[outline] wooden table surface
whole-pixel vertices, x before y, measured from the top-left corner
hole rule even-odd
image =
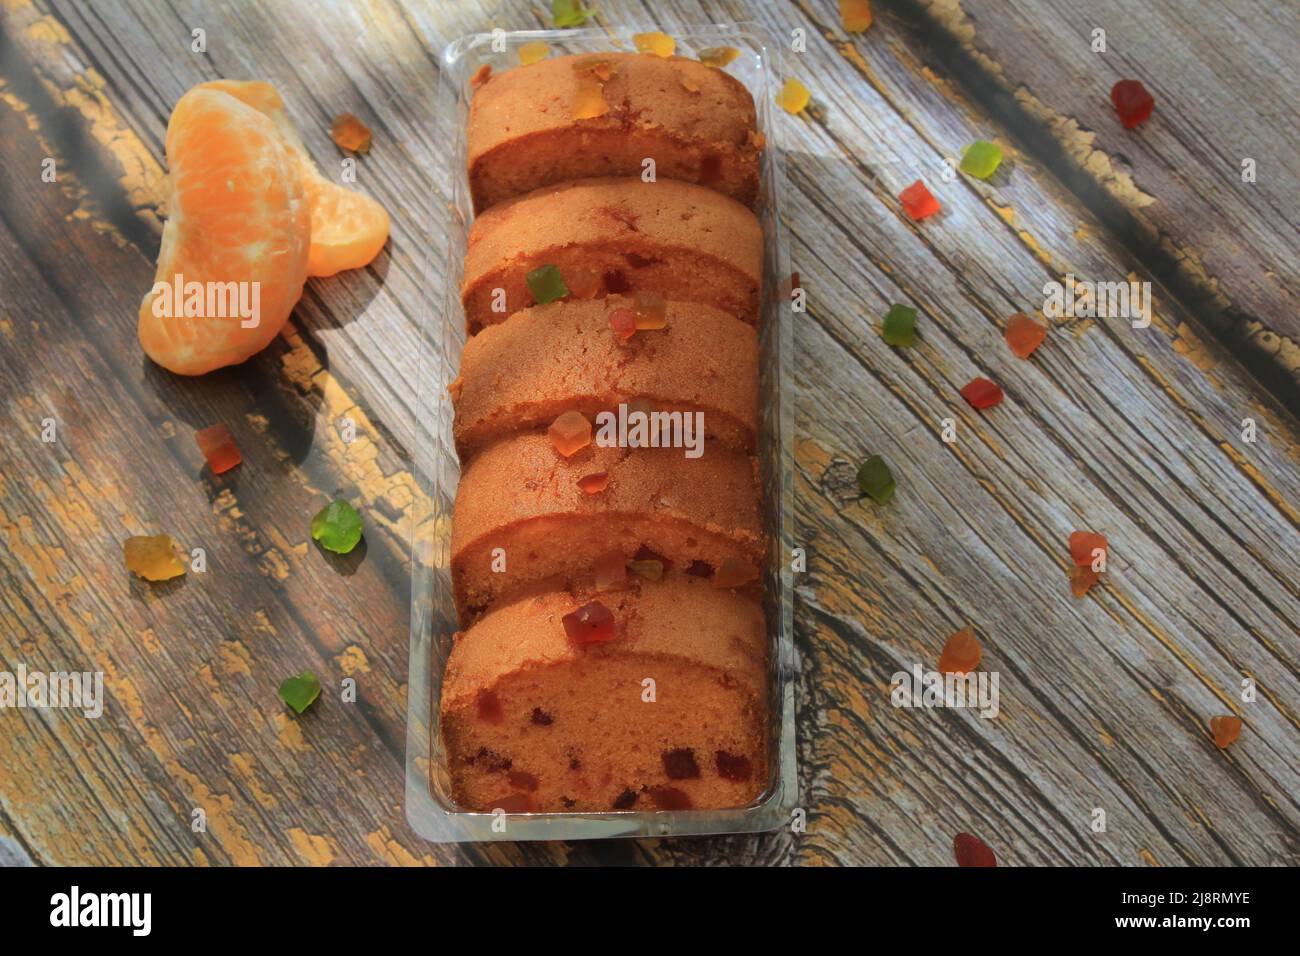
[[[800,783],[808,830],[749,837],[563,844],[428,845],[408,828],[402,807],[407,663],[415,346],[428,282],[423,255],[432,204],[445,202],[431,114],[441,46],[466,32],[549,26],[545,3],[0,0],[0,670],[103,670],[109,699],[98,721],[64,710],[0,710],[0,862],[141,864],[782,863],[950,864],[955,831],[980,833],[1006,864],[1294,864],[1300,861],[1300,320],[1297,316],[1297,7],[1235,0],[1208,7],[1169,0],[877,0],[871,30],[847,37],[831,3],[596,2],[610,26],[753,20],[782,37],[806,30],[806,52],[786,51],[784,68],[814,92],[806,115],[781,118],[793,260],[810,300],[797,322],[797,535],[810,560],[796,587]],[[313,156],[332,168],[331,117],[352,110],[375,129],[358,183],[394,213],[391,245],[368,269],[310,283],[283,338],[245,365],[192,380],[169,375],[141,356],[134,321],[159,248],[164,129],[172,105],[191,84],[220,77],[270,79],[280,88]],[[971,626],[1000,682],[1000,716],[890,706],[890,675],[934,662],[948,634]],[[1060,318],[1031,361],[1016,360],[1001,341],[1007,315],[1042,308],[1045,281],[1151,281],[1154,317],[1146,330],[1119,319]],[[121,540],[159,530],[208,553],[208,572],[152,587],[123,571]],[[368,525],[361,560],[332,561],[308,539],[308,517],[338,493],[361,505]],[[1084,601],[1069,595],[1065,538],[1077,526],[1103,531],[1111,542],[1111,571]],[[976,138],[996,139],[1008,156],[991,182],[941,176],[947,160]],[[246,461],[220,478],[205,469],[192,432],[218,420],[230,424]],[[1107,92],[1119,77],[1141,78],[1158,100],[1152,120],[1133,132],[1118,125]],[[900,491],[887,508],[859,499],[854,471],[873,452],[892,463]],[[879,316],[896,300],[921,310],[917,347],[893,350],[878,337]],[[301,719],[277,701],[278,680],[310,666],[328,691]],[[920,225],[902,215],[897,192],[920,176],[944,206]],[[977,414],[956,393],[975,374],[1001,382],[1007,401]],[[1232,712],[1246,721],[1241,740],[1224,752],[1210,740],[1207,718]],[[357,679],[357,703],[337,699],[344,676]],[[190,52],[192,28],[206,29],[207,52]],[[57,421],[57,442],[40,440],[45,418]],[[44,159],[54,159],[58,182],[41,180]],[[190,830],[201,806],[208,832]]]

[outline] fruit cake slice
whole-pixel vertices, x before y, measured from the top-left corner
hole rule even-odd
[[[698,809],[746,806],[759,796],[767,784],[767,640],[762,607],[742,594],[711,588],[706,580],[675,572],[656,583],[633,577],[619,589],[536,590],[498,607],[456,638],[445,672],[440,704],[441,724],[456,804],[477,811],[537,812]]]
[[[505,438],[482,449],[463,470],[454,506],[451,551],[453,587],[462,624],[470,623],[505,595],[547,580],[563,586],[615,554],[632,561],[648,555],[647,560],[730,583],[745,584],[756,579],[764,557],[764,533],[760,522],[757,468],[754,458],[713,442],[706,442],[701,457],[691,459],[676,447],[600,447],[594,442],[564,458],[547,433],[527,433]]]
[[[557,57],[494,75],[473,94],[468,125],[468,174],[476,212],[547,184],[588,177],[642,175],[646,158],[655,160],[655,176],[705,185],[752,208],[757,198],[762,140],[757,133],[754,101],[746,87],[732,76],[694,60],[645,54],[612,52]]]
[[[593,422],[601,411],[613,411],[621,404],[648,402],[654,409],[703,414],[704,434],[736,449],[754,451],[757,402],[757,340],[754,328],[710,306],[669,302],[661,305],[662,328],[635,330],[626,339],[610,323],[632,322],[639,303],[632,297],[612,296],[602,300],[566,300],[527,309],[467,340],[458,379],[449,386],[455,408],[454,437],[462,462],[485,444],[508,433],[547,426],[564,411],[575,408]]]
[[[757,325],[762,278],[762,231],[755,214],[738,202],[706,188],[669,179],[646,183],[638,178],[602,178],[548,186],[492,207],[473,221],[468,240],[461,295],[470,334],[537,303],[528,283],[529,274],[546,266],[555,266],[568,289],[588,291],[595,296],[643,291],[659,294],[667,300],[708,304],[753,325]]]

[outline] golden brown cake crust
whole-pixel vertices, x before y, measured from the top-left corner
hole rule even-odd
[[[641,175],[645,158],[654,158],[658,177],[704,184],[752,208],[758,193],[760,151],[752,96],[742,83],[724,72],[681,57],[660,58],[646,53],[611,53],[561,56],[493,75],[473,96],[468,127],[468,172],[476,210],[480,212],[504,200],[552,183],[587,177]],[[596,59],[611,64],[612,74],[602,87],[608,111],[598,116],[575,120],[575,100],[585,65]]]
[[[562,274],[588,269],[603,277],[603,293],[653,291],[670,300],[696,302],[712,306],[756,326],[762,285],[762,229],[754,214],[740,203],[703,187],[667,179],[647,184],[638,178],[603,178],[564,183],[543,188],[491,208],[475,220],[470,230],[461,293],[470,332],[505,319],[510,314],[536,304],[526,281],[527,273],[544,265],[556,265]],[[493,311],[494,289],[505,290],[505,313]]]
[[[655,409],[702,411],[706,434],[740,451],[754,451],[757,405],[757,338],[754,328],[710,306],[668,302],[666,329],[637,331],[628,341],[621,341],[610,328],[609,315],[619,309],[635,309],[632,297],[612,296],[602,300],[567,300],[527,309],[467,340],[458,380],[451,387],[455,408],[454,434],[461,461],[467,461],[478,448],[505,434],[547,426],[562,412],[574,408],[595,422],[596,413],[633,400],[649,400]]]
[[[591,445],[567,459],[559,455],[546,433],[528,433],[505,438],[483,449],[463,470],[454,508],[450,563],[461,621],[469,622],[502,597],[552,577],[563,582],[590,572],[598,557],[616,550],[631,558],[643,545],[682,567],[698,559],[717,569],[729,558],[761,568],[766,542],[761,522],[756,461],[748,455],[708,442],[700,458],[687,459],[680,448],[603,448]],[[608,475],[608,488],[590,495],[577,486],[581,477],[602,472]],[[505,571],[493,570],[493,553],[498,547],[504,553]]]
[[[767,786],[767,638],[761,606],[741,595],[712,589],[703,581],[671,574],[661,582],[633,581],[626,589],[600,592],[532,591],[496,609],[456,639],[445,674],[440,703],[441,724],[455,803],[469,809],[522,811],[700,809],[750,804]],[[609,610],[615,621],[615,638],[608,643],[577,645],[567,636],[562,618],[593,599]]]

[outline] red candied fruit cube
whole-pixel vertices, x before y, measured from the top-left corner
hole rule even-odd
[[[1216,745],[1221,749],[1225,749],[1239,738],[1242,728],[1241,718],[1231,715],[1211,717],[1210,726]]]
[[[700,770],[695,758],[694,751],[690,748],[674,748],[663,752],[661,756],[665,774],[670,780],[691,779],[700,777]]]
[[[483,689],[478,692],[476,700],[479,719],[490,723],[500,723],[503,718],[503,713],[499,699],[494,691],[487,689]]]
[[[610,294],[621,294],[630,291],[631,286],[624,273],[621,270],[616,269],[607,271],[603,275],[603,281],[606,291]]]
[[[509,793],[497,800],[491,802],[491,810],[499,809],[507,813],[532,813],[535,809],[535,802],[529,793]]]
[[[637,330],[637,326],[635,313],[631,309],[621,308],[609,313],[609,324],[616,337],[622,341],[629,341]]]
[[[899,198],[907,215],[916,220],[921,220],[940,211],[941,206],[925,185],[922,180],[918,179],[900,193]]]
[[[718,750],[715,755],[715,763],[719,776],[725,779],[733,781],[745,781],[751,779],[753,772],[752,763],[748,757],[741,755],[734,755],[722,750]]]
[[[519,790],[534,791],[538,790],[539,782],[535,776],[529,773],[522,771],[511,770],[507,774],[507,778],[511,786]]]
[[[958,867],[996,867],[996,858],[991,848],[979,838],[971,834],[963,832],[956,835],[954,839],[954,850]]]
[[[666,786],[650,787],[647,792],[657,809],[673,811],[691,809],[693,805],[689,795],[678,788]]]
[[[976,377],[959,391],[962,396],[973,408],[980,410],[985,409],[998,405],[1003,399],[1004,393],[996,383],[984,378]]]
[[[196,432],[195,437],[199,447],[214,474],[220,474],[237,466],[242,462],[242,456],[227,426],[222,422]]]
[[[581,645],[610,642],[616,638],[615,620],[611,611],[599,602],[593,601],[562,617],[562,622],[567,636],[573,643]]]
[[[974,632],[969,629],[962,629],[952,634],[946,643],[939,660],[938,669],[941,673],[967,674],[972,672],[977,668],[982,656],[981,646]]]
[[[1075,531],[1070,534],[1068,541],[1070,551],[1073,562],[1077,566],[1091,567],[1094,561],[1096,551],[1099,550],[1108,556],[1108,542],[1104,535],[1088,531]]]
[[[1076,598],[1084,598],[1092,587],[1100,581],[1100,574],[1092,570],[1090,566],[1073,565],[1070,574],[1071,593]]]
[[[1112,87],[1111,94],[1112,102],[1124,127],[1131,129],[1146,121],[1151,115],[1154,105],[1154,97],[1138,80],[1120,80]]]

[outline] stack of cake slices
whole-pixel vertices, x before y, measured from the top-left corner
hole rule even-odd
[[[644,54],[603,53],[556,57],[489,77],[474,91],[469,121],[469,179],[477,216],[470,231],[461,292],[469,336],[451,393],[462,472],[454,510],[450,565],[460,623],[442,685],[441,724],[456,804],[476,811],[565,812],[715,809],[750,805],[768,786],[767,639],[759,573],[767,554],[756,460],[758,353],[763,234],[751,207],[757,200],[761,148],[752,96],[734,77],[693,60]]]

